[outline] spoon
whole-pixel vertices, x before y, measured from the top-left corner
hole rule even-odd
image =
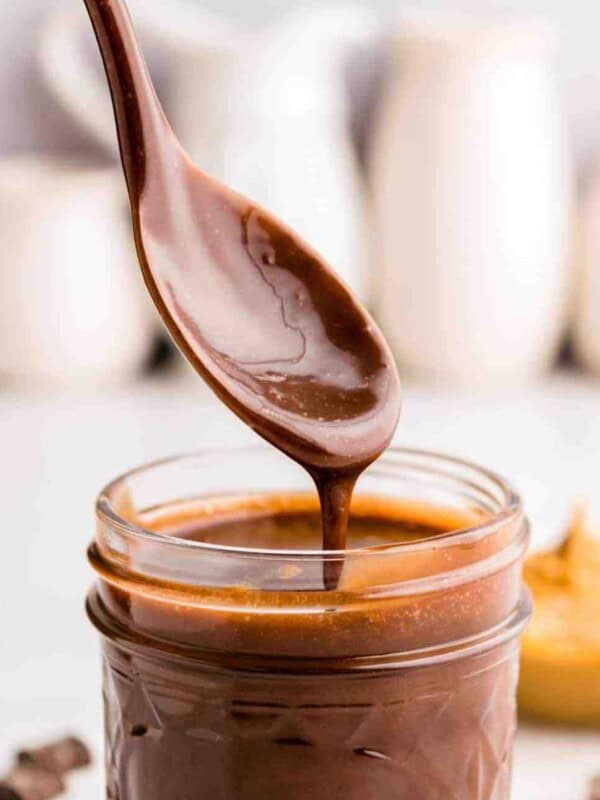
[[[389,445],[398,421],[400,409],[399,379],[390,350],[372,319],[330,267],[290,229],[265,210],[209,177],[190,161],[166,120],[139,47],[123,0],[84,0],[99,44],[111,92],[124,171],[128,187],[137,252],[146,285],[172,337],[191,364],[229,408],[262,437],[303,466],[315,481],[321,500],[325,551],[344,549],[352,489],[359,475]],[[325,578],[326,586],[336,585],[339,566],[334,562]]]

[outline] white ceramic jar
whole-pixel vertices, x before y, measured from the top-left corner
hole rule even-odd
[[[532,23],[485,24],[445,18],[405,20],[392,42],[392,65],[374,140],[372,178],[380,244],[380,260],[376,292],[376,310],[403,370],[433,381],[473,385],[509,383],[534,378],[546,370],[554,358],[563,330],[569,279],[567,259],[571,198],[571,179],[552,71],[553,35],[546,27]]]

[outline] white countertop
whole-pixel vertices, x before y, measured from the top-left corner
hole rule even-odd
[[[83,597],[92,578],[83,553],[93,531],[93,501],[99,489],[119,472],[151,459],[207,446],[253,441],[253,435],[190,381],[146,383],[118,389],[46,396],[5,391],[0,397],[0,464],[3,532],[0,547],[0,767],[15,746],[55,736],[63,730],[80,732],[101,751],[100,675],[96,636],[83,615]],[[524,495],[537,546],[557,536],[565,524],[571,501],[594,494],[600,521],[600,384],[560,375],[543,386],[491,395],[407,390],[403,420],[397,438],[399,443],[451,452],[481,462],[510,477]],[[514,800],[585,800],[587,779],[600,771],[600,733],[523,727],[517,741]],[[76,777],[68,800],[101,800],[100,768]]]

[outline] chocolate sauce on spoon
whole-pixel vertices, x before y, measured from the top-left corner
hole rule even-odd
[[[396,427],[400,409],[399,380],[389,348],[368,313],[319,256],[286,226],[257,205],[210,178],[189,160],[168,124],[153,87],[123,0],[85,0],[101,51],[112,95],[122,160],[130,198],[136,246],[145,281],[162,318],[182,352],[221,399],[257,433],[303,466],[314,479],[321,499],[324,550],[343,550],[352,491],[359,474],[387,448]],[[337,585],[339,562],[332,561],[324,577],[327,587]]]

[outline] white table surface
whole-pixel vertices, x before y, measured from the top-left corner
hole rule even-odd
[[[99,662],[96,637],[83,612],[83,597],[92,578],[83,553],[93,531],[93,501],[98,490],[121,471],[148,460],[205,446],[253,441],[253,434],[213,402],[193,381],[161,382],[107,390],[89,390],[75,394],[26,394],[6,389],[0,396],[0,474],[2,482],[2,532],[0,548],[0,769],[14,746],[52,737],[62,730],[80,732],[101,752],[101,724]],[[533,524],[535,547],[556,537],[564,526],[572,500],[595,494],[600,521],[600,384],[559,375],[543,385],[491,395],[407,389],[403,420],[397,438],[399,443],[451,452],[479,461],[509,476],[522,492]],[[585,800],[588,777],[600,771],[600,733],[522,727],[517,738],[514,800]],[[68,800],[101,800],[101,772],[99,767],[73,779]]]

